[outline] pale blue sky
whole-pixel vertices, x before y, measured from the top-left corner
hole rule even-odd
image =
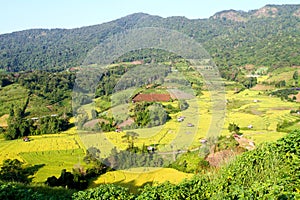
[[[36,28],[73,28],[97,24],[110,21],[133,13],[140,12],[166,17],[171,16],[185,16],[190,19],[203,18],[207,18],[217,12],[222,10],[233,9],[246,11],[260,8],[267,4],[300,4],[300,0],[207,0],[203,1],[199,0],[104,0],[106,1],[98,0],[0,0],[0,34],[27,29]]]

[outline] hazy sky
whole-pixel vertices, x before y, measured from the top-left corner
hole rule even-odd
[[[300,0],[204,0],[206,1],[198,0],[0,0],[0,34],[21,30],[35,28],[73,28],[97,24],[110,21],[137,12],[142,12],[154,15],[158,15],[163,17],[174,16],[185,16],[190,19],[203,18],[207,18],[219,11],[229,9],[242,10],[246,11],[260,8],[267,4],[300,4]]]

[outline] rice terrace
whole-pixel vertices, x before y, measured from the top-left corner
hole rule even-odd
[[[300,199],[300,76],[300,56],[299,52],[300,40],[300,5],[293,4],[275,5],[269,4],[261,8],[247,11],[223,10],[206,19],[190,19],[183,17],[162,17],[141,13],[132,14],[103,24],[71,29],[31,29],[0,35],[0,199],[201,199]]]

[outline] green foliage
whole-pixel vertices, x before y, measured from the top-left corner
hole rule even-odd
[[[300,136],[299,131],[294,131],[284,138],[273,144],[265,144],[257,149],[243,154],[227,166],[223,167],[219,172],[213,176],[206,175],[196,176],[192,180],[184,182],[178,185],[165,184],[154,187],[149,186],[143,189],[138,199],[181,199],[185,198],[194,199],[274,199],[296,199],[300,197],[299,193],[297,192],[300,185],[299,178],[300,174],[299,171],[300,153],[299,148]]]
[[[10,34],[1,35],[0,40],[0,44],[2,47],[0,57],[0,68],[9,71],[22,71],[35,69],[46,70],[63,70],[69,67],[79,66],[87,56],[89,51],[93,49],[102,41],[114,34],[119,33],[127,29],[146,27],[161,27],[178,31],[188,36],[193,38],[198,42],[202,44],[212,57],[215,62],[221,69],[221,75],[231,80],[235,80],[238,74],[238,67],[248,64],[253,64],[257,66],[271,66],[272,69],[286,66],[299,65],[299,55],[295,53],[300,45],[298,40],[299,34],[298,26],[299,20],[292,14],[299,9],[299,5],[284,5],[280,6],[270,5],[270,7],[278,10],[274,17],[259,17],[254,15],[255,11],[243,12],[237,12],[245,21],[236,21],[216,16],[209,19],[188,20],[182,17],[162,18],[139,13],[127,16],[123,18],[105,24],[68,30],[62,29],[51,29],[53,30],[42,29],[28,30]],[[127,53],[117,61],[123,61],[144,60],[145,63],[156,61],[175,60],[177,55],[166,53],[162,50],[137,50],[137,51]],[[109,90],[104,91],[106,95]]]
[[[28,119],[24,118],[24,113],[26,108],[21,109],[17,107],[18,108],[11,108],[8,120],[8,126],[7,130],[4,135],[5,139],[10,140],[21,138],[25,136],[34,135],[45,134],[54,133],[58,133],[62,131],[67,130],[69,127],[69,123],[67,119],[63,119],[57,116],[45,116],[38,119],[38,122],[34,122],[34,120],[32,119]]]
[[[291,100],[288,96],[292,94],[294,95],[298,94],[298,91],[296,89],[293,88],[289,89],[283,89],[274,91],[269,94],[282,98],[280,99]]]
[[[146,102],[142,102],[140,103],[135,103],[132,108],[131,111],[133,114],[134,119],[135,117],[135,123],[140,127],[146,127],[147,125],[150,121],[150,113],[148,107],[151,104]]]
[[[126,149],[130,150],[133,150],[134,148],[134,140],[136,140],[138,138],[139,134],[133,131],[127,131],[125,135],[121,137],[124,138],[125,138],[127,143],[128,143],[128,148]]]
[[[203,157],[199,156],[199,152],[197,151],[193,152],[188,152],[181,155],[176,158],[176,161],[171,163],[168,167],[173,168],[180,171],[188,173],[199,173],[203,172],[209,168],[209,163]]]
[[[117,128],[115,128],[115,124],[113,120],[113,118],[105,118],[109,121],[107,122],[105,122],[101,121],[99,127],[100,125],[100,130],[106,132],[113,131]]]
[[[170,67],[160,63],[161,64],[152,63],[150,68],[148,65],[142,65],[122,64],[114,65],[106,69],[102,72],[103,76],[99,77],[99,82],[96,89],[95,96],[97,97],[108,96],[120,91],[123,91],[130,88],[135,87],[139,87],[157,82],[162,82],[163,78],[167,76],[170,71]],[[141,73],[144,76],[140,76]],[[122,98],[121,101],[125,101]]]
[[[165,109],[167,113],[172,114],[177,113],[181,111],[179,108],[175,107],[170,104],[168,104],[164,106],[164,110]]]
[[[293,79],[296,81],[298,81],[298,76],[299,78],[298,73],[298,71],[295,71],[293,75]]]
[[[11,108],[8,120],[8,127],[6,132],[4,136],[6,140],[11,140],[19,138],[30,135],[31,128],[32,130],[34,126],[33,124],[33,121],[29,120],[26,120],[23,118],[24,114],[24,109],[16,108],[15,109]]]
[[[123,55],[116,61],[114,62],[130,62],[139,60],[143,60],[144,63],[154,63],[170,62],[170,61],[174,62],[182,58],[174,53],[173,53],[160,49],[154,49],[150,48],[148,49],[144,49],[134,50],[127,53]]]
[[[18,79],[18,83],[26,88],[30,90],[31,93],[49,100],[50,104],[53,104],[61,101],[65,99],[70,98],[70,94],[73,88],[73,84],[75,80],[75,74],[70,73],[66,72],[54,73],[42,71],[33,71],[35,72],[21,73]]]
[[[275,82],[275,87],[279,88],[287,86],[286,85],[286,81],[284,80],[282,80],[280,81],[276,83]]]
[[[86,152],[86,155],[83,160],[84,160],[84,162],[88,164],[92,162],[97,162],[100,158],[100,152],[101,154],[100,150],[95,147],[89,147]]]
[[[237,124],[233,123],[229,123],[228,129],[230,133],[234,133],[240,135],[241,133],[240,132],[240,128]]]
[[[10,85],[0,89],[0,103],[1,101],[0,108],[0,116],[1,116],[5,114],[9,114],[9,113],[13,106],[14,107],[20,107],[20,108],[24,106],[24,100],[26,100],[28,96],[29,91],[23,87],[22,87],[18,84],[12,84]]]
[[[139,167],[164,167],[162,166],[169,164],[165,162],[167,158],[163,159],[161,155],[157,154],[152,151],[148,151],[145,149],[139,149],[136,147],[134,147],[124,151],[123,150],[118,152],[116,149],[113,149],[110,155],[110,156],[103,160],[103,164],[104,163],[112,168],[120,170],[121,169],[127,169]]]
[[[277,150],[279,152],[280,152],[288,154],[295,154],[296,156],[300,156],[300,145],[299,147],[300,141],[300,131],[298,130],[294,130],[285,137],[281,139],[280,138],[276,144]]]
[[[46,182],[44,183],[51,187],[58,186],[66,187],[66,188],[82,190],[87,188],[88,184],[87,180],[84,174],[84,172],[79,169],[73,169],[73,173],[69,172],[68,172],[64,169],[63,169],[59,178],[54,177],[56,176],[48,177]]]
[[[298,122],[300,121],[300,120],[293,121],[289,121],[285,120],[284,121],[277,124],[276,131],[281,132],[289,132],[288,127],[292,126]]]
[[[149,123],[147,125],[148,127],[152,127],[161,125],[165,124],[168,119],[170,119],[169,115],[168,114],[164,109],[162,105],[158,103],[155,103],[149,107],[150,114],[149,115]]]
[[[126,199],[127,200],[134,199],[132,194],[129,194],[129,190],[126,188],[120,186],[109,184],[104,184],[95,188],[87,190],[88,191],[80,191],[72,195],[72,199],[77,200],[95,199],[108,200]]]
[[[285,154],[291,150],[288,148],[283,151],[280,149],[286,145],[286,138],[284,141],[280,141],[275,144],[268,144],[260,147],[259,149],[245,153],[232,163],[221,171],[220,177],[215,180],[215,184],[219,186],[217,195],[221,195],[222,198],[252,198],[256,199],[265,198],[278,198],[281,196],[293,196],[298,195],[295,192],[299,186],[299,173],[298,169],[299,157],[295,155]],[[299,141],[293,139],[293,145],[298,145]],[[291,139],[291,136],[286,137]]]
[[[0,82],[0,86],[3,87],[4,87],[11,84],[11,82],[7,79],[3,78],[5,79],[1,79]]]
[[[162,125],[166,123],[170,118],[168,113],[178,112],[178,109],[175,108],[171,105],[164,106],[160,103],[141,102],[137,102],[133,104],[131,109],[130,110],[131,116],[135,119],[135,123],[139,128],[148,127],[152,127]],[[167,109],[165,111],[164,107],[165,108]]]
[[[178,107],[179,107],[181,111],[188,109],[189,105],[186,100],[179,100],[178,103]]]
[[[25,168],[22,162],[16,159],[10,160],[12,159],[8,159],[3,161],[0,172],[0,181],[13,182],[27,183],[31,182],[31,178],[28,177],[36,172],[34,168],[26,167]]]
[[[216,142],[215,151],[229,150],[228,149],[235,151],[239,144],[238,142],[237,142],[233,136],[220,136]],[[232,127],[236,129],[238,128],[236,127]],[[232,126],[234,126],[233,124]]]
[[[71,200],[72,193],[74,193],[74,191],[70,190],[69,191],[64,189],[54,189],[43,186],[44,187],[37,187],[19,184],[17,183],[4,183],[0,182],[0,199],[7,200],[17,199],[44,200]]]
[[[255,77],[246,78],[242,77],[244,78],[240,78],[239,77],[238,82],[242,84],[247,88],[249,89],[250,88],[254,87],[257,83],[257,78]]]
[[[67,119],[63,119],[57,116],[46,116],[44,117],[39,119],[38,126],[37,124],[37,129],[35,130],[35,134],[45,134],[58,133],[62,131],[66,130],[69,128],[69,124]],[[33,134],[32,132],[31,134]]]

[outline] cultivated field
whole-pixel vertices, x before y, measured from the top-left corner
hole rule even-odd
[[[229,123],[234,123],[238,124],[244,136],[254,140],[257,144],[267,140],[276,140],[286,134],[280,133],[276,131],[277,124],[281,123],[285,120],[290,121],[295,121],[299,117],[290,114],[290,110],[299,108],[296,102],[285,102],[276,97],[271,97],[260,91],[246,90],[235,95],[234,91],[227,91],[226,98],[227,104],[227,108],[223,127],[219,135],[229,135],[228,127]],[[156,127],[131,130],[139,134],[138,138],[135,141],[135,145],[141,147],[144,145],[151,145],[156,144],[159,151],[172,151],[171,143],[174,148],[186,150],[195,148],[200,145],[199,139],[207,137],[209,127],[212,123],[212,110],[211,106],[210,93],[204,91],[202,96],[193,100],[187,100],[190,105],[188,109],[179,113],[171,115],[171,119],[164,125]],[[102,150],[102,156],[107,156],[110,152],[111,148],[116,146],[119,149],[124,149],[128,146],[123,137],[126,131],[119,133],[115,132],[99,133],[95,133],[81,136],[87,147],[91,146],[95,146]],[[178,122],[177,119],[180,115],[185,117],[184,122]],[[125,109],[121,107],[115,110],[122,110],[126,113]],[[192,124],[192,127],[187,126],[187,124]],[[251,124],[252,128],[248,128]],[[297,128],[296,124],[293,128]]]
[[[72,129],[60,134],[51,134],[40,136],[30,136],[30,142],[25,142],[21,139],[11,141],[7,141],[2,138],[0,141],[0,163],[6,159],[19,159],[27,164],[36,165],[41,165],[39,170],[34,177],[33,182],[43,182],[50,176],[54,175],[59,176],[62,169],[66,169],[71,171],[75,164],[80,164],[86,167],[86,164],[82,160],[85,154],[85,148],[82,143],[74,128]]]
[[[16,158],[21,160],[28,164],[39,166],[39,170],[34,177],[33,182],[44,182],[48,176],[59,176],[62,169],[72,170],[75,165],[80,165],[88,167],[82,160],[88,147],[95,146],[101,150],[100,157],[105,157],[109,155],[112,148],[125,149],[128,145],[124,138],[125,132],[117,133],[119,132],[96,133],[86,132],[77,133],[76,128],[72,128],[60,134],[52,134],[40,136],[30,136],[30,142],[24,142],[20,139],[11,141],[5,141],[2,137],[0,140],[0,162],[9,158]],[[270,96],[261,91],[249,90],[245,90],[237,94],[232,90],[227,90],[225,99],[227,103],[226,115],[221,135],[229,135],[227,128],[229,124],[234,122],[239,125],[244,136],[248,138],[253,139],[256,144],[262,142],[276,140],[287,133],[281,133],[276,131],[277,124],[285,120],[290,121],[294,121],[300,118],[296,115],[290,115],[290,109],[298,109],[299,104],[295,102],[288,102],[280,100],[280,98]],[[189,108],[176,114],[172,114],[170,119],[166,124],[157,127],[131,130],[138,133],[139,137],[135,141],[136,146],[141,147],[144,145],[155,145],[161,153],[179,149],[184,150],[197,148],[200,144],[199,139],[207,137],[208,130],[212,119],[212,113],[210,93],[204,90],[202,95],[193,99],[187,100]],[[140,173],[119,171],[115,172],[110,172],[96,180],[94,185],[105,183],[117,183],[126,186],[135,191],[137,186],[141,186],[147,183],[163,182],[167,180],[174,182],[190,177],[190,175],[182,173],[169,169],[160,169],[162,170]],[[125,106],[119,105],[108,111],[108,113],[128,116]],[[6,125],[7,115],[2,115],[0,119],[1,126]],[[83,107],[88,111],[93,109],[92,103]],[[165,102],[162,104],[170,104],[176,107],[177,101],[172,102]],[[293,129],[300,128],[300,124],[296,124],[288,128]],[[184,122],[178,122],[177,117],[184,116]],[[20,87],[12,88],[10,92],[20,91]],[[19,102],[21,101],[16,92],[15,100]],[[3,102],[2,106],[9,107],[8,102]],[[96,105],[100,101],[96,99]],[[2,91],[7,95],[7,91]],[[252,128],[247,127],[252,124]],[[32,109],[32,113],[36,112]],[[191,124],[194,126],[187,126]]]
[[[137,173],[138,169],[134,169],[134,172],[126,171],[117,171],[109,172],[101,176],[96,180],[94,182],[92,186],[92,187],[96,186],[100,184],[107,184],[112,183],[127,187],[131,190],[131,191],[136,193],[139,186],[140,187],[147,185],[145,184],[155,185],[168,181],[175,184],[187,179],[191,178],[194,174],[191,174],[180,172],[174,169],[166,168],[162,168],[154,170],[154,171],[150,169],[149,168],[150,172],[147,171],[147,169],[141,168],[141,171]]]

